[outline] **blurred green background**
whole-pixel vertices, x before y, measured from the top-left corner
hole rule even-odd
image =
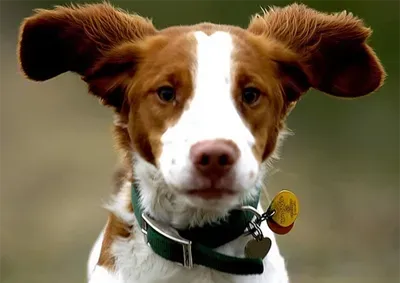
[[[303,1],[310,6],[328,12],[347,10],[364,19],[375,31],[370,42],[380,57],[388,73],[386,84],[378,93],[358,100],[342,101],[312,90],[304,97],[289,118],[288,125],[296,133],[284,144],[281,161],[277,162],[269,180],[268,189],[271,196],[282,189],[292,189],[301,201],[300,217],[291,233],[278,239],[294,283],[396,283],[399,279],[399,1],[376,1]],[[85,84],[74,74],[65,74],[42,84],[27,81],[19,72],[16,60],[16,43],[19,24],[35,8],[48,8],[64,2],[56,1],[1,1],[1,265],[1,283],[28,282],[82,282],[85,275],[86,261],[91,246],[106,221],[106,212],[101,206],[111,192],[111,176],[117,158],[112,146],[111,129],[112,120],[111,111],[101,106],[96,99],[88,95]],[[251,15],[270,5],[285,5],[291,1],[110,1],[117,6],[152,18],[157,27],[206,21],[246,26]]]

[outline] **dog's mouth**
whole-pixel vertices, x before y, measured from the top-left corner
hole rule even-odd
[[[204,189],[197,189],[189,190],[186,194],[193,197],[198,197],[207,200],[216,199],[220,199],[227,196],[233,196],[239,193],[235,191],[230,189],[209,188],[208,188]]]

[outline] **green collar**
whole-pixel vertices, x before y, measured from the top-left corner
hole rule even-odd
[[[263,273],[263,263],[261,258],[241,258],[229,256],[216,252],[214,249],[227,243],[243,235],[248,224],[253,218],[254,214],[239,209],[231,211],[230,215],[225,220],[221,220],[218,224],[212,224],[185,230],[177,230],[167,227],[144,214],[141,205],[139,192],[136,187],[132,184],[131,193],[131,198],[132,204],[137,221],[142,228],[146,241],[155,253],[164,258],[182,265],[188,268],[192,268],[194,264],[208,267],[223,272],[232,274],[243,275],[259,274]],[[259,200],[259,196],[256,200],[246,205],[256,208]]]

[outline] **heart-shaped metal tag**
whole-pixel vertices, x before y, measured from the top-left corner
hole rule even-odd
[[[250,240],[246,245],[245,248],[245,256],[248,258],[261,258],[263,259],[268,253],[271,247],[272,241],[268,238],[266,237],[258,241],[255,239]]]

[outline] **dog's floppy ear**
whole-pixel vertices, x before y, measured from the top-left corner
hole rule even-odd
[[[125,91],[129,84],[130,80],[134,75],[140,54],[140,50],[136,47],[135,43],[130,42],[126,42],[106,52],[94,63],[92,67],[88,69],[82,79],[89,85],[89,91],[99,97],[101,102],[105,105],[113,106],[118,112],[121,112],[125,99]]]
[[[365,27],[361,20],[346,12],[331,14],[320,13],[303,5],[293,4],[283,8],[271,8],[262,15],[254,15],[248,27],[248,31],[263,38],[273,40],[278,42],[295,54],[296,60],[287,63],[287,58],[282,58],[281,70],[289,80],[288,84],[298,93],[291,98],[296,99],[310,87],[317,89],[328,94],[340,97],[357,97],[366,95],[378,89],[383,83],[385,76],[385,72],[379,60],[370,46],[366,42],[372,32],[369,28]]]
[[[58,6],[52,10],[38,9],[34,15],[24,20],[21,26],[17,53],[22,70],[28,78],[37,81],[45,81],[68,71],[74,72],[84,76],[93,70],[94,66],[99,60],[103,60],[111,50],[126,42],[135,42],[157,32],[150,20],[136,15],[132,15],[116,9],[106,2],[101,4],[90,4],[78,6],[64,7]],[[105,75],[110,76],[122,71],[124,67],[129,67],[125,60],[113,60],[116,65],[109,69]],[[102,64],[110,68],[110,64]],[[100,96],[103,94],[93,93]]]

